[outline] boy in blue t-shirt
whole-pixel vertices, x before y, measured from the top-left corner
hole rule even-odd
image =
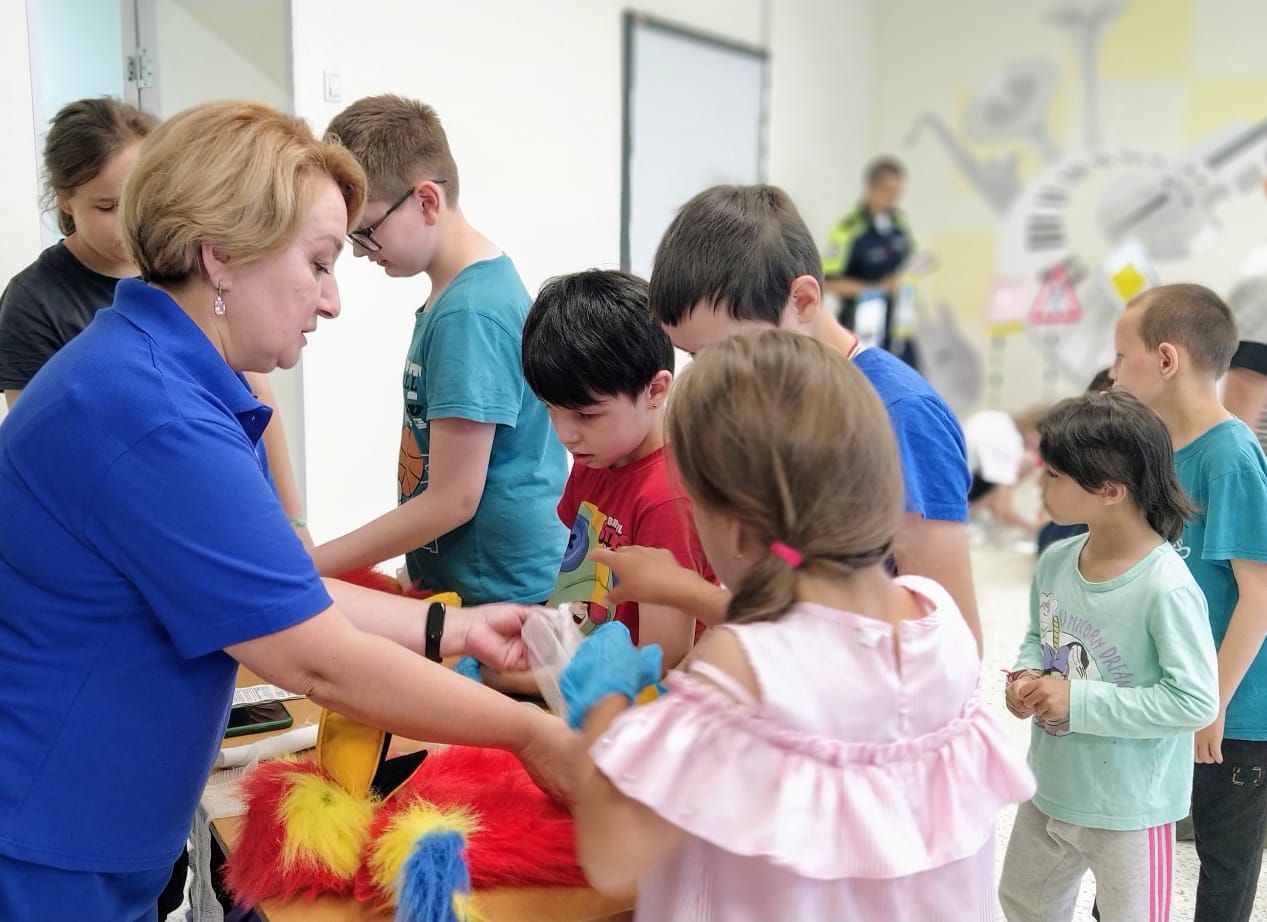
[[[349,234],[355,255],[372,259],[394,278],[428,274],[432,295],[418,311],[403,374],[404,410],[398,469],[398,508],[354,531],[314,549],[314,557],[323,575],[335,575],[405,553],[410,584],[430,590],[458,592],[469,605],[497,601],[542,602],[549,596],[568,534],[553,513],[567,473],[565,452],[553,434],[546,410],[527,386],[520,365],[522,327],[532,301],[508,256],[467,222],[459,206],[459,175],[440,121],[431,107],[392,94],[361,99],[336,116],[326,132],[355,154],[367,173],[369,188],[363,227]]]
[[[905,514],[891,551],[898,573],[928,577],[946,587],[981,645],[966,531],[970,480],[962,431],[949,408],[919,374],[887,351],[862,348],[856,335],[838,323],[822,306],[822,264],[812,236],[787,195],[774,186],[717,186],[699,193],[682,207],[659,245],[650,281],[650,308],[676,346],[690,354],[737,333],[780,327],[809,335],[844,353],[869,380],[886,406],[899,447],[905,491]],[[617,577],[614,598],[675,606],[712,625],[724,619],[730,594],[689,573],[665,569],[666,559],[646,549],[596,552],[593,558],[611,566]]]
[[[1119,319],[1115,335],[1117,357],[1113,375],[1117,387],[1129,390],[1160,414],[1172,435],[1178,478],[1200,512],[1185,528],[1177,547],[1205,595],[1218,654],[1220,718],[1196,735],[1192,814],[1196,845],[1201,864],[1195,919],[1199,922],[1236,922],[1249,919],[1258,880],[1267,815],[1267,652],[1262,648],[1267,631],[1267,462],[1251,430],[1222,407],[1217,388],[1238,345],[1233,314],[1215,293],[1199,285],[1181,284],[1154,288],[1133,300]]]

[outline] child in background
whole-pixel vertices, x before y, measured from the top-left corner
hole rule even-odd
[[[459,173],[438,115],[430,106],[392,94],[360,99],[334,117],[326,134],[342,143],[363,166],[370,186],[362,227],[348,235],[355,255],[376,262],[392,278],[427,275],[432,285],[426,303],[417,309],[402,380],[403,414],[399,451],[397,508],[313,550],[320,573],[333,576],[404,554],[409,584],[434,591],[457,591],[468,605],[502,601],[541,603],[549,597],[567,535],[552,512],[567,474],[565,453],[551,432],[546,410],[526,386],[520,365],[522,328],[532,301],[509,257],[468,222],[460,205]]]
[[[1117,358],[1113,373],[1116,386],[1135,395],[1159,414],[1170,432],[1178,478],[1199,512],[1184,527],[1177,548],[1205,595],[1218,658],[1220,712],[1215,720],[1197,733],[1191,809],[1197,853],[1201,861],[1195,916],[1196,922],[1245,922],[1251,915],[1262,860],[1264,828],[1267,823],[1267,654],[1262,647],[1267,625],[1267,463],[1251,429],[1221,406],[1217,384],[1227,371],[1239,338],[1231,311],[1213,291],[1195,284],[1157,286],[1132,300],[1118,320],[1115,335]]]
[[[660,672],[656,648],[635,649],[622,624],[603,625],[581,647],[560,680],[573,725],[582,727],[593,762],[585,765],[576,809],[581,862],[593,885],[609,893],[636,891],[638,920],[919,920],[923,922],[987,922],[993,918],[992,855],[995,812],[1032,794],[1033,779],[978,696],[980,668],[974,637],[945,589],[922,577],[890,577],[884,566],[902,514],[903,492],[896,445],[882,401],[847,357],[811,337],[772,330],[729,338],[702,351],[677,385],[668,413],[669,442],[709,561],[733,593],[725,624],[708,632],[683,667],[666,678],[671,693],[630,711],[630,699]]]
[[[42,252],[37,260],[12,278],[0,299],[0,385],[10,406],[46,361],[86,327],[98,310],[111,306],[117,280],[135,276],[137,271],[123,251],[116,213],[123,182],[136,159],[141,142],[158,123],[152,116],[118,100],[104,97],[74,101],[62,107],[50,123],[43,154],[46,181],[45,204],[56,209],[58,227],[66,237]]]
[[[1035,717],[1029,759],[1039,782],[1036,796],[1018,809],[999,886],[1002,905],[1009,922],[1055,922],[1072,919],[1081,879],[1088,868],[1095,874],[1098,907],[1114,922],[1162,922],[1169,919],[1175,823],[1187,813],[1191,787],[1193,731],[1206,726],[1218,711],[1215,654],[1202,593],[1173,546],[1193,510],[1176,479],[1168,432],[1159,417],[1129,394],[1084,395],[1061,402],[1039,423],[1043,502],[1056,523],[1086,523],[1090,533],[1058,542],[1041,557],[1033,583],[1030,625],[1005,693],[1008,709],[1019,718]]]
[[[1014,417],[1001,411],[985,409],[971,415],[963,422],[963,431],[972,483],[968,493],[969,510],[986,512],[995,523],[1020,528],[1028,538],[1035,536],[1040,525],[1034,517],[1024,515],[1017,510],[1015,493],[1018,485],[1036,470],[1038,434],[1036,426],[1044,411],[1033,409]]]

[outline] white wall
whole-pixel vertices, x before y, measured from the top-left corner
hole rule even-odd
[[[287,0],[156,0],[155,13],[157,41],[156,57],[161,111],[165,118],[190,106],[215,99],[251,99],[289,112],[291,106],[289,13]]]
[[[355,16],[336,0],[304,0],[292,9],[295,109],[320,131],[343,106],[362,96],[389,91],[423,99],[441,113],[462,177],[462,206],[473,223],[500,243],[515,261],[531,292],[550,276],[591,266],[614,267],[619,263],[621,170],[621,24],[624,5],[613,0],[542,0],[532,3],[474,0],[461,4],[376,3],[371,15]],[[639,4],[638,10],[733,39],[769,47],[772,54],[770,179],[789,188],[817,236],[854,197],[872,129],[868,107],[875,0],[776,0],[768,10],[762,0],[653,0]],[[388,280],[373,266],[347,256],[338,268],[344,315],[311,338],[304,362],[305,445],[310,520],[317,540],[335,536],[393,507],[401,413],[400,377],[415,310],[427,297],[427,279]],[[340,71],[345,101],[327,104],[322,95],[324,69]]]
[[[989,355],[987,315],[991,286],[999,276],[1015,275],[1016,217],[1026,217],[1023,207],[996,215],[966,180],[945,148],[926,130],[913,145],[908,140],[912,125],[923,112],[941,117],[972,159],[1016,157],[1021,189],[1037,188],[1047,169],[1036,145],[1017,133],[992,140],[969,137],[966,124],[970,103],[997,72],[1018,58],[1047,61],[1056,79],[1049,107],[1038,109],[1041,124],[1064,157],[1086,157],[1092,146],[1085,131],[1084,72],[1072,33],[1052,23],[1051,7],[1079,7],[1076,3],[1018,3],[1011,0],[964,0],[952,4],[923,0],[888,0],[877,8],[875,80],[871,101],[876,115],[875,143],[903,156],[910,174],[907,204],[916,238],[941,256],[942,267],[920,286],[927,298],[952,305],[968,338],[983,355]],[[1100,135],[1097,158],[1111,165],[1114,150],[1131,149],[1179,162],[1210,136],[1236,123],[1255,123],[1267,114],[1267,59],[1260,53],[1262,4],[1251,0],[1128,0],[1102,29],[1097,71]],[[1157,260],[1162,282],[1198,281],[1226,294],[1249,251],[1267,242],[1267,211],[1256,180],[1267,163],[1260,150],[1252,165],[1230,162],[1222,172],[1249,181],[1211,208],[1210,245],[1182,259]],[[1128,187],[1138,176],[1135,170],[1107,165],[1070,184],[1068,218],[1070,251],[1093,271],[1108,255],[1112,245],[1099,228],[1099,210],[1109,199],[1107,192]],[[1042,373],[1048,365],[1031,337],[1022,333],[1006,339],[996,403],[1004,410],[1015,410],[1081,389],[1092,375],[1062,375],[1048,387]],[[1111,353],[1111,329],[1088,326],[1094,341]],[[1178,228],[1184,224],[1168,213],[1154,224]],[[1108,360],[1083,350],[1087,362]]]
[[[0,84],[8,89],[0,95],[0,124],[7,126],[5,143],[0,146],[0,174],[5,178],[0,187],[0,257],[0,280],[7,280],[34,259],[40,248],[38,213],[38,185],[35,152],[36,147],[25,4],[11,0],[0,5]],[[4,401],[0,398],[0,420],[5,415]]]
[[[35,135],[25,6],[21,3],[0,4],[0,81],[9,91],[0,95],[0,124],[7,126],[6,143],[0,146],[0,174],[6,178],[0,185],[0,213],[6,217],[0,222],[0,278],[7,279],[29,263],[39,252],[38,213],[39,184],[35,154]]]
[[[770,140],[771,181],[787,189],[821,247],[828,230],[857,199],[864,164],[874,153],[876,113],[873,101],[877,63],[874,52],[878,15],[876,2],[853,0],[772,0],[772,130]]]

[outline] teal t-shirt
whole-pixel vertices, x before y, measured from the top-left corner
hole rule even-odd
[[[401,504],[427,490],[431,420],[457,418],[496,425],[484,492],[472,520],[405,556],[411,580],[427,589],[458,592],[467,604],[507,601],[535,603],[549,598],[569,533],[554,514],[567,474],[565,450],[554,434],[546,410],[526,384],[521,367],[522,327],[532,301],[510,259],[504,255],[467,266],[430,305],[418,310],[404,374],[404,414],[398,474],[398,494]]]
[[[1202,593],[1172,545],[1162,543],[1123,574],[1104,582],[1088,582],[1081,574],[1077,561],[1089,537],[1082,535],[1053,544],[1040,558],[1032,586],[1030,626],[1018,656],[1016,670],[1033,669],[1071,682],[1069,719],[1057,724],[1034,718],[1029,758],[1038,782],[1033,804],[1047,816],[1081,826],[1114,830],[1138,830],[1181,819],[1188,812],[1193,770],[1193,733],[1214,721],[1218,710],[1217,664]]]
[[[1267,461],[1252,431],[1239,419],[1231,419],[1217,425],[1175,453],[1175,464],[1179,480],[1200,512],[1185,529],[1177,548],[1205,595],[1215,644],[1221,645],[1240,595],[1231,565],[1231,560],[1267,561]],[[1228,706],[1223,737],[1242,740],[1267,740],[1267,643],[1256,656]]]

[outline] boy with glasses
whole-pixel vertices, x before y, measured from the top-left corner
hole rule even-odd
[[[564,449],[552,433],[546,410],[525,383],[520,362],[522,327],[532,301],[508,256],[466,221],[460,207],[458,171],[436,112],[427,105],[392,95],[361,98],[334,118],[327,132],[359,159],[370,184],[363,226],[349,234],[355,256],[369,258],[393,278],[427,274],[432,284],[427,302],[418,309],[404,372],[404,413],[398,469],[398,508],[343,536],[316,548],[313,555],[322,574],[333,575],[405,554],[410,584],[426,589],[457,591],[469,605],[495,601],[541,602],[549,596],[568,534],[553,512],[567,475]]]

